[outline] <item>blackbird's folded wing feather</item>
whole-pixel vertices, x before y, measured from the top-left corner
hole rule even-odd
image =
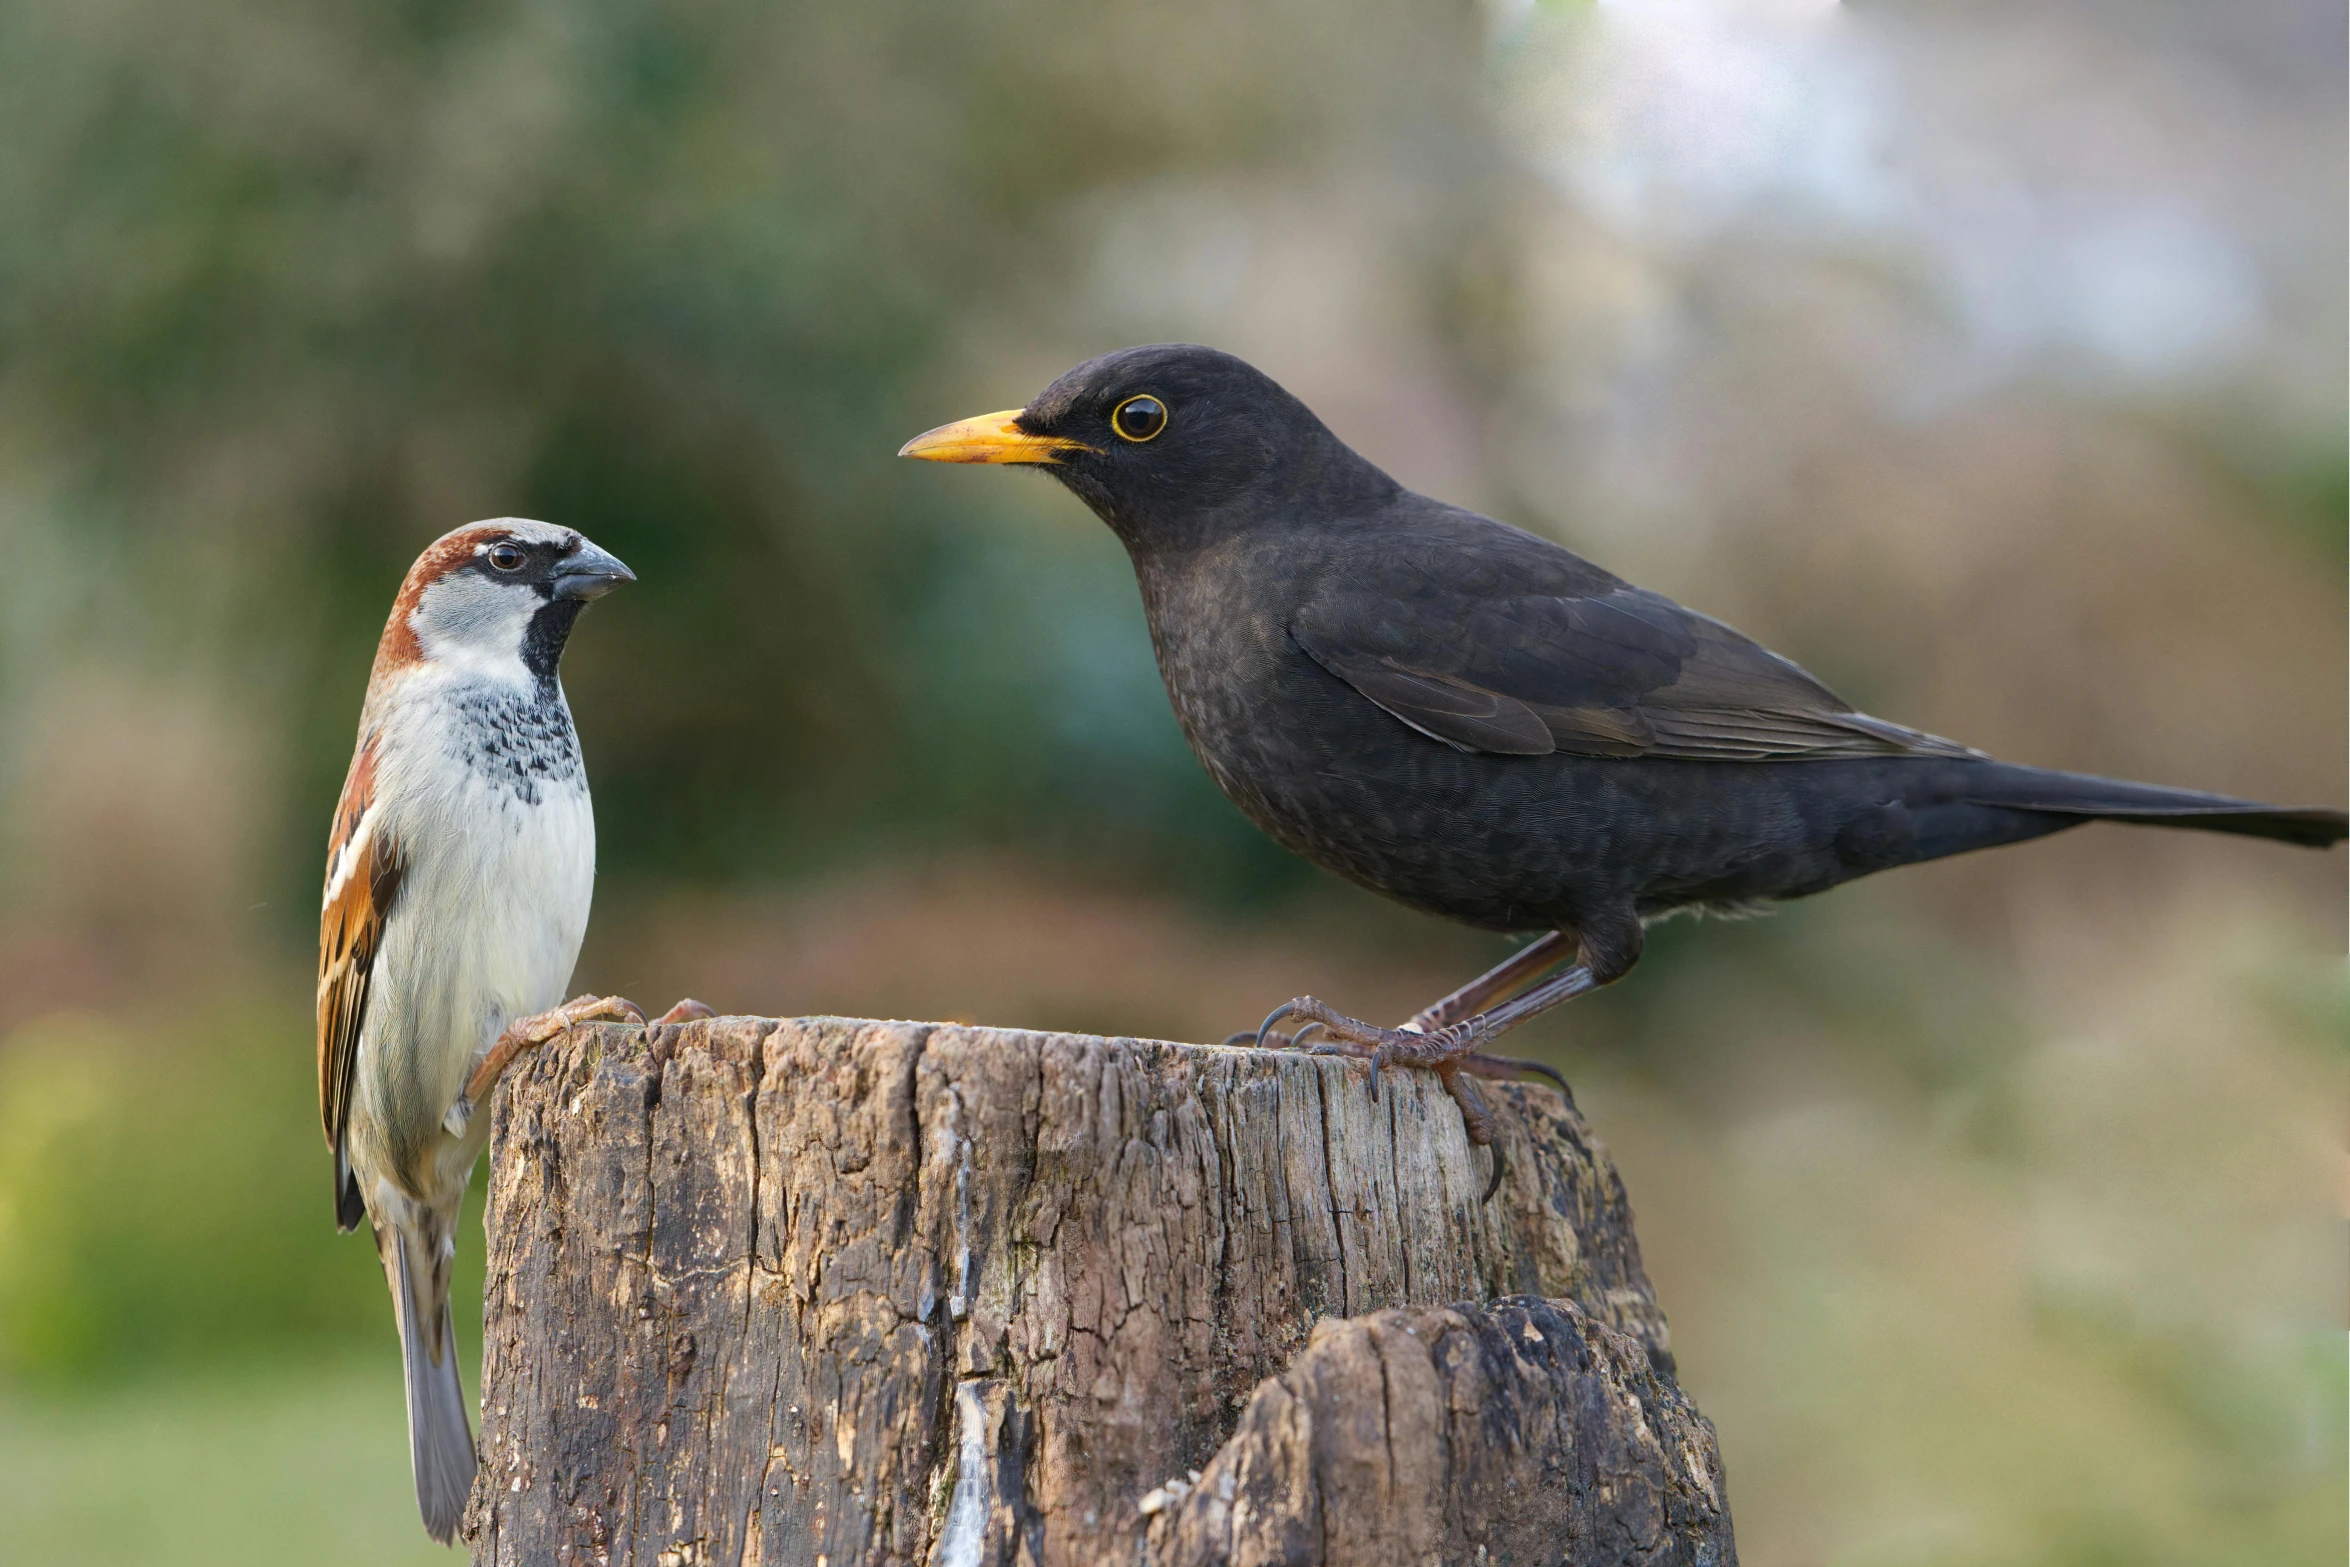
[[[1431,504],[1404,538],[1388,536],[1345,554],[1345,562],[1294,615],[1288,633],[1303,652],[1389,714],[1423,733],[1467,751],[1716,760],[1812,759],[1905,754],[1970,755],[1963,746],[1858,713],[1809,673],[1726,626],[1612,576],[1555,545],[1495,521]]]
[[[366,1211],[349,1166],[345,1145],[356,1056],[383,929],[399,894],[404,864],[374,796],[378,738],[370,733],[356,750],[336,812],[330,840],[320,939],[317,1036],[320,1107],[323,1129],[335,1160],[335,1189],[338,1224],[345,1230],[354,1229]]]

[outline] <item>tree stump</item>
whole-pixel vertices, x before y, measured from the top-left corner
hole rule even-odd
[[[1001,1564],[1734,1563],[1715,1434],[1673,1383],[1666,1327],[1642,1268],[1621,1181],[1571,1103],[1548,1086],[1491,1086],[1508,1163],[1501,1192],[1481,1205],[1491,1154],[1468,1145],[1457,1109],[1427,1073],[1388,1072],[1374,1100],[1361,1063],[1292,1053],[908,1023],[730,1018],[658,1028],[585,1027],[518,1063],[497,1097],[491,1158],[482,1466],[466,1527],[478,1563],[967,1567]]]

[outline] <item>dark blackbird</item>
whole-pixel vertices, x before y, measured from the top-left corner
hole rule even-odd
[[[1549,933],[1398,1029],[1377,1027],[1300,996],[1270,1016],[1320,1026],[1347,1055],[1435,1069],[1461,1106],[1472,1141],[1490,1142],[1491,1116],[1465,1073],[1500,1076],[1524,1066],[1482,1052],[1514,1024],[1623,975],[1641,954],[1644,922],[1678,910],[1740,912],[1889,868],[2043,836],[2096,819],[2227,832],[2322,847],[2345,837],[2343,811],[2273,807],[2217,795],[2024,767],[1854,710],[1816,678],[1726,626],[1622,580],[1548,540],[1405,489],[1334,436],[1307,407],[1241,359],[1197,345],[1124,349],[1071,369],[1026,407],[933,429],[901,450],[922,460],[1042,465],[1107,522],[1131,554],[1164,684],[1191,748],[1223,791],[1270,836],[1320,866],[1416,907],[1486,929]]]

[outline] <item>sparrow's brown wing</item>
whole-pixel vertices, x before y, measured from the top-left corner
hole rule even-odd
[[[1462,749],[1502,754],[1745,760],[1973,754],[1957,744],[1858,713],[1809,673],[1726,626],[1608,574],[1555,545],[1476,515],[1443,507],[1441,516],[1420,519],[1408,538],[1382,538],[1325,581],[1291,619],[1290,637],[1314,660],[1403,723]]]
[[[368,1002],[373,969],[385,922],[400,892],[403,864],[397,846],[384,828],[374,795],[378,736],[369,733],[355,753],[336,812],[330,840],[320,939],[317,1045],[321,1122],[334,1157],[337,1216],[341,1229],[353,1229],[364,1216],[364,1207],[344,1151],[355,1059]]]

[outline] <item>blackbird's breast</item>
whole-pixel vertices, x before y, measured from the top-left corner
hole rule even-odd
[[[1289,639],[1287,608],[1302,595],[1272,572],[1226,569],[1143,575],[1154,649],[1175,715],[1196,757],[1229,799],[1274,840],[1327,870],[1429,912],[1496,930],[1553,924],[1574,863],[1584,852],[1574,815],[1557,800],[1557,780],[1534,769],[1491,767],[1504,759],[1468,755],[1410,730],[1320,667]]]

